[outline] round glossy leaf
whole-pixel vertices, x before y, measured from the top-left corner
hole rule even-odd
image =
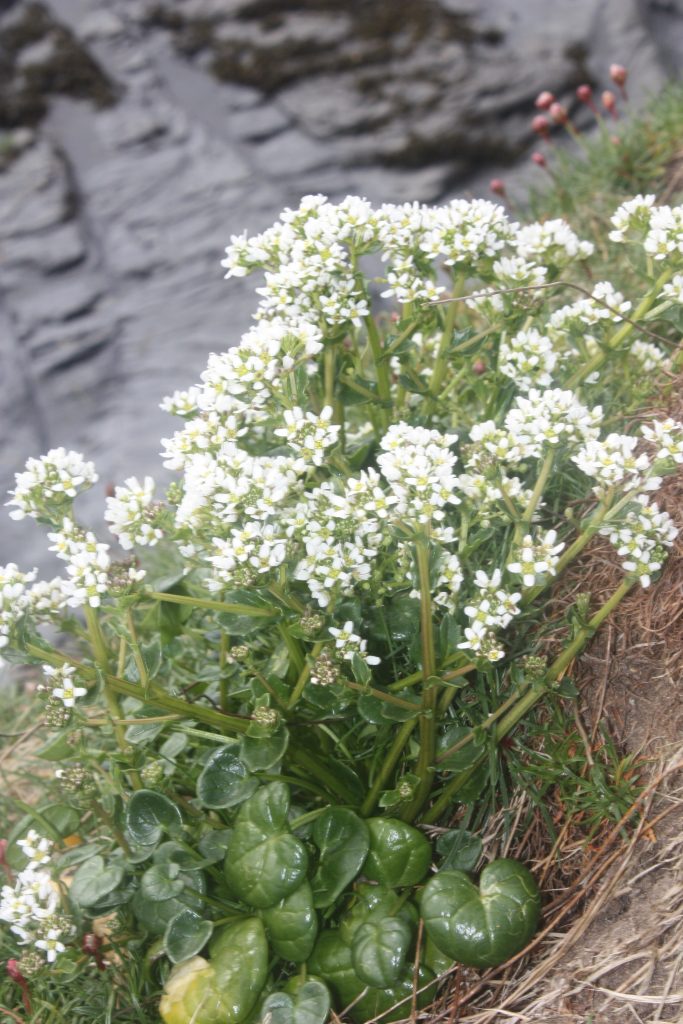
[[[145,871],[141,879],[140,888],[141,895],[147,900],[156,901],[164,901],[180,895],[184,888],[184,881],[180,877],[180,867],[172,861],[164,864],[156,864]]]
[[[258,780],[251,777],[248,769],[242,761],[227,749],[221,748],[210,756],[197,781],[197,796],[204,806],[211,808],[224,808],[237,805],[253,794],[258,787]]]
[[[365,883],[356,887],[355,901],[340,922],[339,930],[342,938],[347,944],[351,945],[358,928],[367,921],[378,921],[388,917],[397,917],[404,921],[412,932],[418,923],[418,913],[415,906],[394,891],[384,886]]]
[[[357,975],[365,984],[378,988],[387,988],[394,984],[401,974],[411,941],[411,930],[404,920],[396,917],[388,917],[379,920],[367,921],[360,925],[354,936],[351,949],[352,953],[352,964]]]
[[[211,936],[213,929],[212,922],[204,919],[187,907],[182,910],[172,918],[169,922],[164,935],[164,950],[171,961],[176,964],[185,961],[199,953],[206,944]]]
[[[443,871],[433,876],[423,889],[421,909],[428,934],[441,952],[466,965],[476,967],[489,967],[503,963],[526,946],[536,931],[540,912],[540,896],[535,880],[526,867],[512,859],[500,859],[489,864],[482,872],[478,888],[462,871]]]
[[[261,1012],[261,1020],[267,1020],[272,1024],[325,1024],[330,1008],[330,996],[327,988],[322,982],[315,979],[309,979],[299,986],[296,993],[281,992],[273,993],[265,999]]]
[[[459,772],[468,768],[476,762],[481,754],[481,748],[471,741],[438,763],[440,770]],[[472,731],[464,726],[451,725],[437,739],[437,755],[441,755],[446,751],[460,742]]]
[[[201,915],[204,903],[202,896],[206,888],[206,884],[202,872],[182,872],[180,878],[187,887],[177,896],[162,901],[147,899],[138,891],[130,901],[131,907],[138,922],[152,935],[163,935],[170,921],[183,910],[188,908]]]
[[[217,935],[211,946],[211,963],[215,970],[216,988],[229,1008],[225,1018],[220,1018],[220,1024],[238,1024],[249,1015],[259,999],[267,978],[269,957],[267,940],[262,922],[258,918],[252,917],[228,926]]]
[[[272,735],[263,737],[243,736],[240,747],[240,758],[250,771],[267,771],[276,765],[282,758],[287,748],[289,740],[289,733],[285,726],[280,726]]]
[[[336,998],[338,1010],[342,1008],[354,999],[365,988],[353,969],[350,946],[343,941],[338,930],[323,931],[307,963],[308,971],[323,978],[331,987]]]
[[[232,829],[215,829],[203,835],[198,844],[198,849],[205,861],[210,864],[219,862],[224,858]]]
[[[384,1022],[403,1021],[410,1018],[414,987],[412,966],[407,965],[398,981],[388,988],[383,989],[371,988],[349,1009],[349,1017],[358,1024],[363,1024],[378,1017]],[[434,979],[434,975],[428,968],[420,967],[418,974],[417,1009],[423,1009],[433,1001],[436,995],[436,984],[430,984]]]
[[[90,907],[119,886],[124,876],[124,867],[120,864],[113,864],[107,865],[101,856],[95,855],[80,865],[73,877],[69,892],[70,898],[83,907]]]
[[[418,884],[425,877],[431,862],[431,846],[425,835],[410,825],[398,819],[382,818],[368,819],[370,835],[370,849],[363,870],[367,877],[389,887],[402,887]]]
[[[307,849],[290,831],[287,824],[289,797],[287,787],[282,783],[272,783],[261,788],[240,808],[226,854],[225,873],[228,884],[238,898],[250,905],[259,908],[272,907],[300,886],[305,879],[308,865]]]
[[[332,904],[340,894],[362,869],[369,849],[369,832],[366,823],[353,812],[345,808],[333,807],[323,813],[315,822],[312,832],[312,839],[320,851],[318,865],[312,880],[315,907],[326,907]]]
[[[439,870],[460,870],[468,872],[474,870],[482,853],[483,845],[482,841],[479,837],[464,829],[454,829],[446,832],[439,836],[436,843],[436,851],[443,859]]]
[[[283,959],[297,963],[301,963],[307,960],[315,944],[318,927],[317,917],[314,907],[312,889],[307,881],[300,887],[273,907],[263,910],[262,917],[272,948]]]
[[[126,828],[135,843],[144,846],[156,845],[164,833],[176,834],[182,830],[182,820],[180,809],[165,796],[157,792],[143,789],[135,792],[130,799],[126,812]]]

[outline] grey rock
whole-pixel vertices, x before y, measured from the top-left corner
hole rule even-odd
[[[22,338],[31,335],[39,325],[46,323],[57,323],[74,318],[90,310],[95,306],[103,291],[103,285],[95,277],[82,275],[70,276],[66,279],[61,275],[46,278],[40,290],[22,290],[12,295],[8,302],[8,307],[14,319],[18,335]]]
[[[330,163],[333,158],[333,149],[315,141],[298,129],[290,129],[255,146],[253,151],[255,160],[264,174],[276,178],[283,178],[309,173]]]
[[[87,41],[91,40],[110,39],[122,35],[125,30],[124,22],[114,12],[104,9],[91,11],[79,24],[74,26],[77,33],[81,38]]]
[[[49,34],[43,38],[32,44],[23,48],[20,52],[17,58],[17,67],[23,70],[46,64],[53,60],[57,51],[57,40],[53,35]]]
[[[20,235],[28,235],[52,226],[66,218],[68,210],[69,190],[63,162],[50,144],[44,141],[23,152],[0,176],[0,239]]]
[[[83,260],[86,254],[86,245],[79,227],[74,221],[68,221],[40,234],[20,235],[9,238],[4,242],[2,250],[4,268],[3,275],[16,268],[16,283],[20,285],[20,274],[25,273],[27,264],[47,275],[72,267]]]
[[[156,111],[134,107],[128,103],[117,107],[100,115],[97,122],[98,131],[104,143],[112,148],[125,148],[143,143],[162,135],[167,131],[168,125]]]
[[[227,117],[227,126],[230,133],[237,139],[248,141],[261,141],[271,137],[291,125],[291,119],[275,101],[246,109],[231,110]]]

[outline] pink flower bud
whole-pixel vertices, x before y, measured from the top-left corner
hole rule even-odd
[[[582,102],[588,104],[592,102],[592,90],[589,84],[581,84],[576,90],[576,97]]]
[[[536,151],[531,154],[531,160],[538,166],[543,168],[547,167],[547,161],[545,157],[542,153]]]
[[[609,90],[606,90],[602,92],[601,100],[604,107],[611,115],[615,119],[617,119],[616,100],[614,93]]]
[[[491,192],[502,197],[506,197],[506,190],[504,182],[500,178],[495,178],[490,181],[490,185],[489,185]]]
[[[627,69],[623,66],[616,63],[610,64],[609,73],[612,80],[619,88],[623,88],[627,80],[628,74]]]
[[[548,110],[555,101],[555,96],[550,92],[546,90],[541,92],[537,97],[535,101],[535,107],[540,110]]]
[[[550,123],[544,115],[536,115],[532,120],[531,126],[533,131],[540,136],[545,139],[549,138],[550,134]]]
[[[21,985],[26,985],[27,983],[19,968],[17,959],[8,959],[6,966],[6,970],[8,975],[12,980]]]
[[[567,110],[563,105],[557,102],[554,102],[549,109],[549,113],[555,123],[559,125],[566,125],[569,119]]]
[[[93,957],[99,970],[104,971],[106,966],[102,958],[101,951],[102,942],[101,938],[94,933],[87,933],[83,936],[82,943],[82,949],[84,953]]]
[[[472,365],[472,370],[475,374],[480,376],[486,373],[488,368],[486,362],[481,359],[476,359]]]

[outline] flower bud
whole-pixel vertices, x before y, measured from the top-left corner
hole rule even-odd
[[[616,86],[623,88],[626,82],[628,75],[627,69],[622,65],[615,63],[610,65],[609,71],[610,77]]]
[[[559,125],[566,125],[569,119],[568,113],[565,107],[561,103],[555,102],[549,107],[549,113],[555,123]]]
[[[547,118],[543,115],[537,115],[532,119],[531,126],[533,131],[543,138],[549,138],[550,132],[550,124]]]
[[[87,933],[83,936],[81,948],[85,954],[93,957],[99,970],[104,971],[106,966],[101,954],[102,941],[100,937],[94,933]]]
[[[483,359],[478,359],[473,362],[472,366],[472,370],[476,375],[480,376],[486,373],[488,368],[486,363]]]
[[[537,110],[547,110],[555,101],[555,95],[544,89],[537,97],[534,104]]]
[[[616,100],[614,93],[609,90],[606,90],[602,92],[601,100],[604,107],[611,115],[615,119],[617,119]]]
[[[495,178],[490,181],[490,190],[495,194],[505,197],[506,193],[505,183],[500,178]]]
[[[541,152],[536,151],[531,154],[531,160],[538,166],[543,168],[547,168],[547,161],[545,157]]]
[[[26,980],[19,968],[18,961],[13,958],[7,961],[6,968],[7,973],[10,978],[17,983],[22,986],[26,985]]]
[[[591,87],[587,84],[581,84],[576,90],[576,95],[579,100],[580,101],[586,104],[591,104],[593,95]]]

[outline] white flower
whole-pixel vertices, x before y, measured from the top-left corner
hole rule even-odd
[[[532,587],[543,579],[545,575],[555,575],[559,552],[566,546],[561,542],[556,544],[557,534],[555,530],[550,530],[544,536],[535,538],[528,534],[523,538],[516,561],[508,563],[507,568],[509,572],[521,576],[525,587]]]
[[[537,329],[522,330],[511,338],[505,338],[500,345],[498,367],[501,373],[513,380],[519,389],[526,390],[534,386],[548,387],[552,382],[552,373],[556,365],[558,358],[550,338],[541,334]]]
[[[22,839],[17,840],[17,844],[28,859],[30,863],[34,868],[49,862],[51,853],[54,845],[53,841],[45,837],[40,836],[35,830],[31,829]]]
[[[657,446],[656,459],[660,460],[671,459],[678,464],[683,463],[683,425],[670,417],[664,420],[653,422],[651,426],[644,425],[640,428],[642,435],[653,444]]]
[[[49,929],[44,939],[36,940],[34,944],[36,948],[46,951],[46,958],[48,963],[53,963],[56,959],[58,954],[65,951],[65,945],[60,941],[61,933],[58,929]]]
[[[55,514],[60,514],[66,500],[69,504],[79,491],[84,490],[98,480],[93,463],[85,461],[81,454],[57,447],[38,459],[32,457],[27,461],[25,471],[16,475],[16,488],[9,493],[14,496],[5,504],[18,506],[9,513],[10,517],[17,520],[29,516],[35,518],[39,516],[53,518]]]
[[[329,627],[329,632],[335,639],[335,648],[344,660],[352,661],[354,655],[358,655],[370,666],[380,664],[380,658],[366,654],[367,641],[354,632],[355,627],[352,621],[348,619],[341,628]]]
[[[611,433],[601,440],[590,439],[572,457],[572,461],[587,475],[596,481],[596,485],[593,489],[596,494],[603,494],[607,489],[627,479],[630,486],[642,486],[645,482],[645,475],[650,467],[650,460],[646,454],[635,455],[635,449],[638,444],[638,437]]]
[[[154,525],[156,514],[153,506],[154,482],[151,476],[146,476],[141,484],[136,477],[129,477],[123,486],[117,486],[113,497],[107,498],[104,518],[110,525],[110,530],[117,537],[120,544],[127,551],[135,545],[155,545],[163,536],[161,529]]]
[[[649,228],[653,205],[656,199],[655,195],[651,194],[644,196],[640,194],[621,204],[610,219],[614,229],[608,235],[609,239],[616,242],[624,242],[628,240],[641,240]]]
[[[680,265],[683,254],[683,206],[671,207],[664,205],[653,208],[650,220],[649,229],[644,242],[645,252],[654,259],[660,261],[666,259],[673,261],[673,265]]]
[[[31,600],[29,584],[33,583],[36,577],[36,570],[26,573],[20,572],[15,563],[9,563],[4,566],[0,566],[0,649],[7,646],[12,629],[31,605]]]
[[[580,240],[566,222],[560,219],[556,219],[524,226],[518,230],[516,240],[517,253],[524,259],[561,268],[576,259],[585,259],[593,253],[594,247],[592,243]]]
[[[683,274],[677,274],[673,276],[672,281],[664,285],[660,294],[660,298],[668,299],[683,305]]]
[[[58,667],[43,665],[42,670],[52,688],[51,693],[54,698],[61,700],[65,707],[73,708],[78,698],[87,694],[87,688],[75,686],[72,678],[75,672],[75,667],[67,665],[62,665]]]
[[[329,406],[325,406],[318,415],[310,412],[306,413],[299,407],[283,411],[285,426],[274,430],[274,435],[285,439],[288,445],[308,463],[319,466],[324,462],[326,450],[337,443],[340,426],[331,424],[333,409]]]

